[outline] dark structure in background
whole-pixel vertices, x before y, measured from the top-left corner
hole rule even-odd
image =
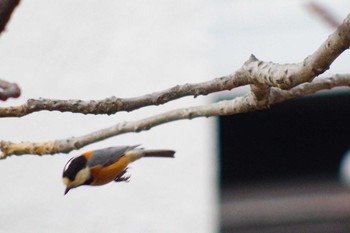
[[[219,145],[221,150],[220,173],[222,208],[222,232],[234,232],[239,233],[264,232],[350,232],[350,204],[342,205],[338,198],[349,198],[348,192],[338,181],[339,166],[342,158],[350,146],[350,91],[332,91],[302,98],[275,105],[267,110],[231,116],[219,117]],[[322,209],[323,203],[334,208],[335,214],[328,218],[327,208]],[[313,203],[315,196],[320,198],[318,202]],[[339,216],[335,215],[340,211]],[[333,230],[329,231],[328,226]]]

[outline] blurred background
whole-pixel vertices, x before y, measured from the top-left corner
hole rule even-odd
[[[218,118],[218,143],[220,150],[220,214],[220,228],[223,233],[261,233],[340,232],[350,232],[350,197],[347,187],[349,183],[349,167],[350,145],[348,136],[350,132],[349,119],[350,91],[344,87],[272,106],[269,110]],[[349,12],[349,3],[341,1],[270,1],[221,1],[222,5],[215,9],[221,13],[218,27],[214,27],[213,34],[220,53],[212,54],[224,59],[217,59],[215,70],[229,72],[229,63],[237,67],[240,61],[236,58],[251,51],[261,60],[288,63],[302,60],[320,46],[321,44]],[[333,64],[327,74],[347,72],[349,54],[344,54]],[[217,99],[229,99],[244,93],[247,89],[241,89],[220,95]],[[236,54],[233,59],[231,54]]]
[[[204,232],[333,232],[350,232],[350,197],[346,184],[350,182],[350,160],[346,156],[349,152],[349,90],[339,89],[279,104],[266,111],[216,118],[179,121],[159,126],[145,132],[124,134],[86,147],[67,155],[11,157],[0,162],[0,216],[0,232],[96,232]],[[0,106],[19,105],[31,98],[86,99],[100,99],[112,96],[135,97],[181,84],[200,82],[231,73],[237,69],[253,54],[260,60],[282,63],[299,62],[314,51],[346,16],[350,5],[347,1],[286,1],[268,0],[254,1],[236,0],[146,1],[54,1],[34,0],[21,2],[7,27],[7,31],[0,35],[0,78],[20,84],[23,93],[21,98],[4,102]],[[45,141],[81,135],[125,121],[135,120],[176,108],[204,104],[241,95],[249,90],[244,87],[236,90],[194,99],[189,97],[157,107],[148,107],[129,113],[122,112],[111,116],[101,116],[51,112],[35,113],[19,119],[5,118],[0,120],[1,140],[26,141]],[[131,180],[128,184],[110,184],[99,187],[80,187],[63,197],[64,187],[61,178],[63,167],[69,158],[84,151],[116,145],[142,144],[145,148],[163,148],[176,150],[176,160],[146,159],[138,161],[130,168]],[[349,56],[346,52],[331,65],[330,73],[347,73]]]

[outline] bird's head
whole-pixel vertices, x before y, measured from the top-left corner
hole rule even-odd
[[[80,156],[71,158],[67,163],[64,168],[63,175],[63,181],[66,186],[65,192],[64,194],[68,193],[70,189],[83,185],[88,183],[91,178],[90,170],[88,166],[87,165],[87,160],[85,156],[81,155]]]

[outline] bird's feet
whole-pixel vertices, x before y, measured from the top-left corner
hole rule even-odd
[[[126,174],[127,170],[127,168],[125,169],[116,177],[114,181],[117,182],[129,182],[130,176],[123,176]]]

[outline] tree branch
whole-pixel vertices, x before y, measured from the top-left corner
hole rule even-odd
[[[261,86],[266,92],[270,92],[268,87],[277,87],[283,89],[289,89],[305,82],[310,82],[317,76],[327,70],[332,62],[344,51],[350,47],[350,16],[349,14],[342,24],[337,29],[313,54],[305,58],[302,63],[286,64],[280,64],[269,62],[260,61],[253,55],[247,60],[241,68],[232,74],[206,82],[192,84],[178,85],[168,89],[150,94],[133,98],[122,98],[112,97],[101,100],[93,100],[89,101],[75,100],[29,99],[24,105],[0,108],[0,117],[20,117],[43,110],[89,114],[113,114],[120,111],[131,111],[143,107],[153,105],[160,105],[173,100],[187,96],[191,96],[206,95],[215,92],[229,90],[241,86],[250,84],[255,86],[254,91],[256,92]]]
[[[166,90],[138,97],[125,99],[113,97],[97,101],[67,100],[31,99],[21,106],[0,108],[0,117],[19,117],[35,112],[44,110],[65,112],[66,111],[87,114],[111,114],[121,111],[131,111],[149,105],[159,105],[186,96],[197,96],[225,90],[230,90],[239,86],[250,85],[252,91],[244,96],[238,97],[232,100],[224,101],[207,105],[183,108],[156,115],[137,121],[120,123],[108,128],[102,129],[86,135],[59,140],[37,143],[28,142],[16,143],[5,141],[0,142],[2,153],[0,157],[5,158],[10,155],[35,154],[41,155],[45,154],[64,153],[104,139],[124,133],[144,131],[161,124],[176,120],[215,116],[230,115],[263,109],[273,104],[326,89],[342,86],[350,86],[350,75],[337,75],[328,78],[312,80],[317,76],[327,70],[332,62],[344,51],[350,46],[350,14],[344,21],[313,54],[305,58],[302,63],[288,64],[279,64],[260,61],[252,55],[239,70],[229,75],[202,83],[179,85]]]
[[[122,98],[112,97],[101,100],[90,100],[92,101],[76,100],[38,99],[30,99],[23,105],[7,107],[0,107],[0,117],[21,117],[36,112],[44,110],[53,111],[68,112],[88,114],[113,114],[120,111],[131,111],[143,107],[153,105],[160,105],[179,98],[187,96],[192,96],[196,97],[200,95],[206,95],[210,93],[226,90],[230,90],[236,87],[244,85],[247,83],[245,77],[238,72],[236,73],[205,82],[192,84],[178,85],[168,89],[150,94],[132,98]]]
[[[350,46],[350,13],[339,27],[338,27],[334,33],[330,35],[324,43],[312,54],[304,59],[303,63],[287,64],[278,64],[270,62],[264,62],[260,61],[253,56],[246,63],[244,68],[251,73],[252,84],[265,84],[271,87],[278,87],[282,89],[289,89],[305,82],[311,82],[313,79],[327,70],[336,58]]]
[[[0,33],[4,31],[9,20],[14,10],[18,4],[19,4],[20,0],[1,0],[0,3]]]
[[[21,91],[17,84],[15,83],[10,83],[6,81],[0,79],[0,100],[2,100],[4,101],[11,97],[14,98],[20,97]]]
[[[17,0],[0,0],[0,33],[2,33],[5,29],[8,22],[14,10],[19,3],[21,1]],[[0,100],[4,101],[11,97],[16,98],[20,96],[21,92],[21,91],[17,84],[8,82],[0,79]]]
[[[323,6],[318,2],[311,1],[306,4],[306,6],[309,11],[317,16],[330,26],[330,27],[335,28],[339,26],[340,24],[340,23],[336,18],[334,15],[332,15],[328,8],[327,8]]]
[[[350,87],[350,74],[336,74],[330,77],[317,79],[310,83],[305,83],[291,89],[287,91],[276,88],[272,88],[270,93],[269,100],[270,104],[278,103],[299,97],[316,93],[317,92],[330,89],[337,87]]]
[[[173,121],[185,119],[191,119],[199,117],[205,117],[230,115],[252,111],[263,109],[270,105],[323,90],[341,86],[350,86],[350,74],[344,74],[322,79],[318,79],[311,83],[306,83],[293,88],[289,90],[282,90],[278,88],[271,88],[268,98],[269,102],[268,105],[256,98],[255,94],[251,92],[244,96],[238,97],[232,100],[227,100],[212,104],[178,109],[156,115],[136,121],[124,122],[115,125],[111,127],[99,130],[82,136],[52,141],[36,143],[27,142],[17,143],[6,141],[1,141],[0,146],[2,153],[0,157],[5,158],[11,155],[36,154],[39,155],[61,153],[67,153],[73,150],[104,139],[118,135],[131,132],[138,132],[147,130],[158,125]]]

